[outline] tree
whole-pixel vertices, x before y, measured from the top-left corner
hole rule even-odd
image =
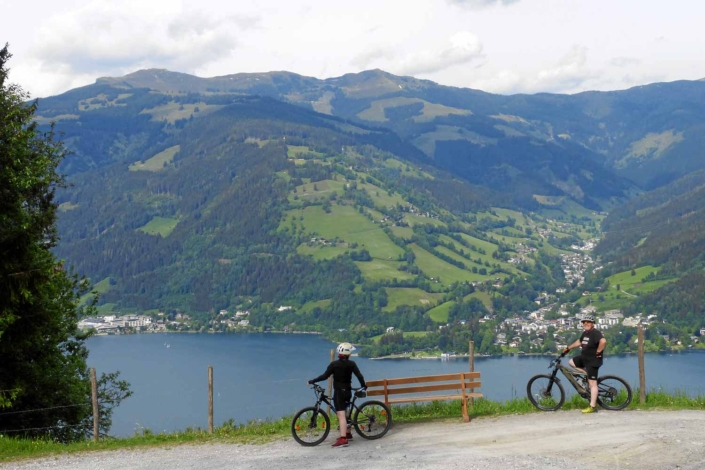
[[[76,326],[80,314],[94,310],[93,304],[79,308],[80,298],[89,288],[88,283],[66,269],[50,250],[57,245],[55,191],[66,184],[56,169],[66,154],[63,144],[55,139],[53,128],[47,133],[39,132],[33,118],[38,103],[26,104],[29,97],[19,86],[9,84],[7,63],[11,56],[6,45],[0,52],[0,293],[0,406],[5,414],[0,425],[0,434],[32,436],[49,435],[55,440],[68,441],[84,438],[92,429],[90,399],[90,381],[86,360],[88,353],[84,343],[88,335],[80,332]],[[104,411],[101,427],[105,433],[109,428],[112,408],[129,395],[128,383],[117,380],[117,373],[102,376],[100,380]],[[25,410],[45,409],[40,412],[25,413]]]

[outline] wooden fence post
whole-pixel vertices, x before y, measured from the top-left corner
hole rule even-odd
[[[328,380],[327,394],[330,398],[332,395],[333,375]],[[332,363],[335,359],[335,350],[331,348],[330,353],[330,360]],[[329,405],[329,412],[331,411],[331,407]],[[336,410],[336,412],[338,411],[340,410]]]
[[[213,367],[208,365],[208,384],[209,388],[208,395],[208,426],[209,432],[211,435],[214,431],[213,424]]]
[[[93,428],[94,442],[98,442],[99,436],[99,410],[98,405],[97,386],[96,369],[91,367],[90,372],[92,395],[93,421]]]
[[[469,372],[474,372],[474,341],[469,341]],[[470,406],[474,408],[474,398],[470,398]],[[470,392],[474,394],[474,389],[471,389]]]
[[[639,402],[643,405],[646,401],[646,388],[644,356],[644,334],[643,327],[640,326],[638,329],[638,361],[639,369],[640,391]]]

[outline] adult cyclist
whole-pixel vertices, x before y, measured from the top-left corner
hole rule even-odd
[[[588,408],[582,410],[582,413],[593,413],[597,412],[596,403],[598,392],[597,382],[598,370],[603,364],[603,352],[606,346],[606,340],[600,331],[595,328],[595,317],[591,314],[585,314],[581,320],[584,330],[579,339],[567,347],[563,351],[564,355],[574,348],[581,347],[581,354],[573,358],[569,362],[570,366],[582,373],[586,374],[590,390],[590,404]]]
[[[348,441],[352,439],[352,435],[347,426],[346,413],[347,405],[350,401],[352,397],[352,374],[355,374],[362,388],[366,388],[366,384],[364,378],[355,362],[349,359],[353,346],[349,343],[342,343],[337,347],[338,359],[330,363],[324,373],[318,377],[307,382],[311,384],[328,379],[332,374],[333,378],[333,402],[339,422],[340,432],[340,438],[331,446],[336,447],[344,447],[348,445]]]

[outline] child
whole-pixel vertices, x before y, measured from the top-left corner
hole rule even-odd
[[[366,388],[365,380],[355,362],[349,359],[351,352],[353,346],[349,343],[341,343],[337,348],[338,360],[331,362],[327,368],[325,373],[314,379],[307,381],[311,384],[325,380],[333,374],[333,402],[339,422],[341,437],[331,446],[336,447],[344,447],[348,445],[348,440],[352,440],[352,435],[347,428],[346,413],[347,405],[350,401],[352,397],[351,385],[353,372],[363,388]]]

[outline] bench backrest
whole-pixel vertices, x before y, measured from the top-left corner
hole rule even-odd
[[[462,390],[464,394],[465,389],[477,389],[481,387],[480,376],[480,372],[466,372],[462,373],[445,374],[437,375],[408,377],[366,381],[368,387],[367,396],[385,396],[399,394],[408,394],[454,390]],[[432,385],[418,385],[406,387],[399,387],[399,385],[424,384],[434,382],[448,382]]]

